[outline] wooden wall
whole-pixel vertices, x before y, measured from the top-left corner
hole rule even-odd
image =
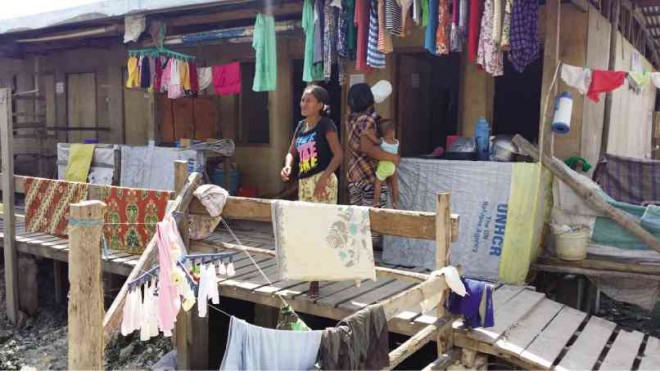
[[[627,88],[627,83],[613,93],[613,100],[607,149],[607,153],[638,158],[651,158],[653,115],[655,105],[656,89],[652,84],[643,89],[641,94],[636,94]],[[636,52],[632,45],[619,34],[616,39],[616,53],[615,70],[630,70],[632,57]],[[641,63],[647,71],[653,71],[653,66],[644,57],[640,56]]]

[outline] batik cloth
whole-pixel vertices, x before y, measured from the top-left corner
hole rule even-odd
[[[171,193],[164,191],[158,191],[119,187],[105,187],[103,191],[103,197],[107,206],[105,218],[106,224],[103,231],[109,248],[134,254],[141,254],[155,233],[156,224],[163,219]]]
[[[538,32],[538,0],[515,0],[513,4],[510,29],[510,47],[509,58],[517,72],[523,72],[527,65],[531,63],[539,57],[540,47]]]
[[[370,227],[369,211],[368,207],[330,205],[314,203],[276,200],[271,207],[280,279],[294,279],[308,281],[334,281],[376,279]]]
[[[25,220],[26,232],[40,232],[56,236],[60,236],[64,237],[68,235],[68,229],[69,205],[75,203],[85,200],[87,198],[89,185],[85,183],[78,183],[40,178],[25,178],[25,207],[26,211]]]

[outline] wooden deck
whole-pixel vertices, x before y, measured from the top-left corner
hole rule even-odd
[[[495,328],[463,330],[461,321],[454,321],[454,344],[462,348],[492,354],[525,368],[566,370],[581,369],[634,369],[647,370],[660,369],[660,340],[635,331],[629,332],[606,320],[583,313],[553,301],[529,287],[498,285],[494,293]],[[279,306],[280,302],[276,295],[283,295],[296,311],[339,320],[367,305],[389,298],[414,285],[414,282],[395,279],[379,279],[375,281],[363,281],[358,288],[353,282],[321,282],[319,299],[312,300],[306,296],[308,282],[279,280],[275,258],[266,256],[252,255],[272,284],[267,283],[245,253],[238,253],[234,260],[236,275],[230,278],[220,277],[221,295],[265,305]],[[25,233],[23,222],[17,222],[17,248],[19,252],[65,261],[68,256],[68,240],[39,233]],[[273,236],[268,223],[235,223],[233,227],[242,245],[274,250]],[[402,308],[402,312],[389,323],[391,332],[410,335],[437,321],[434,310],[427,313]],[[111,251],[109,256],[104,258],[104,270],[126,276],[136,263],[139,256]],[[203,246],[203,251],[223,251],[223,243],[238,243],[221,227],[215,234],[196,247]],[[420,272],[424,270],[389,265],[379,262],[381,266]]]

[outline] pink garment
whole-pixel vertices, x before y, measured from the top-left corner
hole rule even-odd
[[[173,59],[169,59],[166,63],[164,68],[161,74],[160,92],[166,92],[168,89],[171,74],[172,60]]]
[[[159,326],[165,336],[171,336],[173,330],[175,326],[176,317],[179,311],[181,305],[177,288],[173,281],[174,266],[175,261],[171,253],[171,242],[168,235],[173,223],[171,217],[158,223],[156,232],[160,266],[159,275],[158,302]]]
[[[213,84],[216,95],[231,95],[240,94],[241,90],[241,83],[240,62],[234,62],[223,65],[217,65],[212,67]]]
[[[176,99],[184,96],[184,91],[181,82],[181,77],[179,72],[179,68],[180,62],[175,59],[170,59],[169,65],[171,64],[170,68],[170,72],[168,88],[168,98],[172,99]]]

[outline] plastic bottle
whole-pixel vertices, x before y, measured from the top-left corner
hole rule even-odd
[[[484,117],[481,117],[478,121],[476,125],[475,132],[475,138],[477,154],[477,160],[482,161],[489,161],[490,130],[490,125]]]

